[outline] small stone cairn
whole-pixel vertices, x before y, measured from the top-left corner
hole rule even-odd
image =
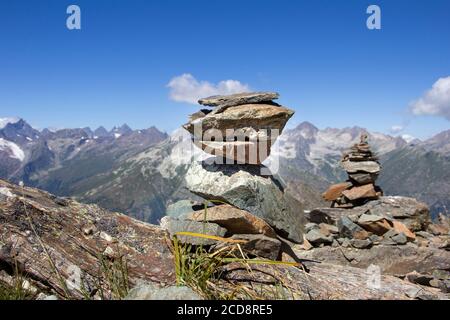
[[[381,168],[377,158],[371,150],[367,140],[367,135],[362,133],[360,142],[351,147],[349,151],[344,153],[341,164],[348,175],[349,179],[345,182],[332,185],[323,195],[324,200],[332,202],[332,207],[343,208],[351,208],[362,205],[371,200],[375,200],[383,195],[382,189],[374,184],[379,175]]]

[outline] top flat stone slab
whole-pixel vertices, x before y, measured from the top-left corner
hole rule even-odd
[[[253,92],[251,93],[242,93],[229,95],[213,96],[205,98],[198,100],[199,104],[212,107],[229,107],[241,105],[246,104],[251,104],[265,102],[269,102],[279,98],[279,94],[275,92]]]

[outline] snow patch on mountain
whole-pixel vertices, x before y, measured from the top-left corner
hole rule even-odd
[[[25,158],[25,154],[23,150],[16,144],[7,140],[0,138],[0,150],[5,151],[9,154],[11,158],[15,158],[23,162]]]
[[[13,124],[18,122],[19,120],[20,122],[20,118],[12,117],[7,117],[5,118],[0,118],[0,129],[2,129],[7,126],[6,125],[10,123]]]

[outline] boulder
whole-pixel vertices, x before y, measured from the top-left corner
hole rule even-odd
[[[304,210],[300,202],[283,192],[279,182],[271,176],[265,176],[261,173],[268,169],[262,166],[242,165],[231,165],[209,164],[198,162],[194,162],[189,169],[185,178],[187,187],[190,191],[199,196],[209,200],[220,200],[240,209],[247,211],[265,221],[277,231],[280,235],[285,237],[294,242],[301,243],[303,239],[303,229],[304,223],[303,214]]]
[[[239,209],[227,204],[207,208],[206,215],[204,210],[193,212],[186,215],[186,219],[201,222],[206,219],[206,221],[214,223],[228,230],[228,234],[262,234],[274,238],[276,237],[276,233],[268,223],[261,219],[244,210]]]
[[[344,190],[342,193],[345,197],[351,201],[357,200],[360,199],[372,198],[376,198],[379,196],[378,195],[373,184],[369,184],[361,186],[357,186],[347,190]]]
[[[344,183],[340,183],[332,185],[328,188],[328,190],[322,195],[325,201],[334,201],[340,197],[341,195],[342,197],[342,192],[353,186],[350,182],[342,182]]]
[[[352,222],[349,218],[344,216],[339,219],[337,223],[337,226],[339,230],[339,232],[342,237],[353,238],[363,240],[368,238],[369,237],[369,233],[361,227],[358,225]]]
[[[123,300],[202,300],[204,299],[200,296],[190,288],[185,286],[177,286],[161,287],[155,284],[150,283],[146,284],[141,284],[137,286],[130,290],[128,294]]]
[[[161,219],[161,228],[168,231],[171,238],[178,232],[190,232],[213,236],[224,237],[227,231],[227,230],[214,223],[206,223],[194,221],[180,220],[170,217],[166,216]],[[217,243],[216,240],[198,237],[183,235],[177,235],[177,237],[182,243],[186,243],[194,245],[211,245]]]

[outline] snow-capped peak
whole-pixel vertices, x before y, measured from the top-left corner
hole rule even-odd
[[[0,118],[0,129],[3,129],[6,125],[10,123],[13,124],[18,122],[19,120],[20,122],[20,118],[14,117],[8,117],[4,118]]]
[[[413,141],[417,139],[411,135],[407,134],[403,134],[402,136],[401,134],[401,138],[407,142],[407,143],[411,143]]]

